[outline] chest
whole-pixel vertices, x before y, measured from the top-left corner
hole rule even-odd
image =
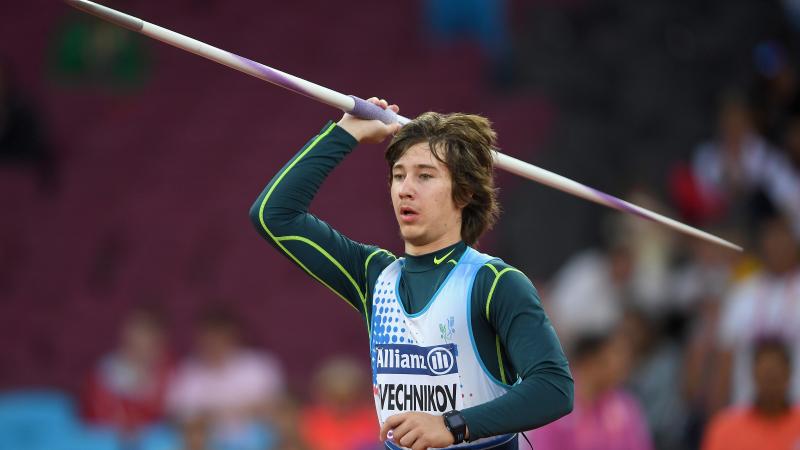
[[[413,314],[419,313],[429,304],[454,268],[454,264],[446,264],[423,272],[412,272],[401,269],[401,274],[397,284],[397,290],[399,293],[399,299],[403,307],[408,313]]]

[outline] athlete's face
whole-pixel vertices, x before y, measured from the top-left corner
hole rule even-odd
[[[392,169],[391,194],[394,210],[399,226],[401,235],[406,244],[406,254],[426,254],[460,241],[461,225],[461,209],[454,204],[452,197],[452,180],[448,168],[434,157],[427,143],[423,142],[410,147],[396,162]]]

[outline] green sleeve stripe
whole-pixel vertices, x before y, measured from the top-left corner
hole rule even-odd
[[[277,246],[305,271],[315,279],[325,286],[356,309],[345,297],[311,271],[294,255],[280,242],[283,240],[302,240],[313,247],[320,251],[339,268],[353,285],[363,304],[365,302],[364,295],[349,273],[333,258],[318,245],[307,239],[295,236],[277,237],[269,230],[264,220],[264,209],[275,188],[292,168],[310,151],[336,127],[336,123],[332,123],[324,132],[319,135],[306,147],[304,151],[289,164],[278,176],[275,182],[270,188],[261,203],[259,210],[259,218],[261,226],[270,238],[275,242]]]
[[[517,269],[510,267],[506,268],[499,272],[492,266],[488,265],[490,267],[495,271],[496,275],[489,292],[486,304],[485,311],[486,319],[489,320],[490,312],[490,306],[493,296],[494,291],[499,281],[503,274],[510,271],[522,272]]]
[[[485,311],[487,321],[489,320],[490,312],[490,305],[497,285],[500,279],[506,272],[515,271],[521,273],[519,270],[512,267],[508,267],[498,272],[496,268],[488,262],[485,266],[488,266],[495,274],[495,278],[491,286],[487,299]],[[496,335],[496,351],[501,380],[504,384],[508,384],[503,362],[501,344],[499,335]]]
[[[360,298],[363,302],[365,298],[364,293],[357,287],[357,283],[341,264],[319,245],[313,241],[305,237],[299,236],[283,236],[275,238],[277,242],[289,241],[299,241],[307,244],[318,251],[330,261],[335,267],[339,269],[356,288]]]
[[[501,380],[504,384],[508,384],[505,372],[502,356],[500,341],[499,335],[496,335],[496,348],[499,367],[500,372],[501,376]]]
[[[326,287],[339,297],[343,299],[347,304],[353,308],[358,311],[358,309],[350,303],[346,297],[340,293],[310,270],[281,244],[278,244],[290,258],[294,261],[305,271],[315,279]],[[284,237],[272,238],[276,241],[274,242],[278,243],[283,240],[294,240],[295,236],[288,236]],[[322,249],[317,245],[312,243],[315,248]],[[330,259],[335,262],[332,258]]]

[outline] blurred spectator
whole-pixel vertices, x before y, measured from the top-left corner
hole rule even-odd
[[[321,367],[314,380],[314,403],[302,411],[301,426],[301,433],[310,447],[316,450],[370,450],[384,448],[378,439],[379,429],[376,419],[375,408],[369,391],[362,388],[367,385],[367,371],[350,358],[340,357],[329,360]]]
[[[706,306],[717,303],[727,294],[732,281],[734,280],[738,254],[720,246],[698,239],[686,240],[688,253],[686,261],[673,271],[670,283],[671,298],[678,310],[688,313],[696,313],[698,309],[703,310]],[[714,234],[726,237],[731,234],[728,230],[723,229],[711,230]],[[728,238],[734,241],[741,239],[737,236]]]
[[[795,173],[800,171],[800,110],[788,119],[783,138],[783,145],[789,159],[788,161]]]
[[[576,337],[582,334],[604,334],[609,332],[620,323],[625,305],[629,301],[634,268],[633,254],[628,240],[618,239],[609,245],[607,251],[588,250],[573,257],[557,272],[551,288],[550,299],[552,320],[565,348],[569,350]]]
[[[31,167],[36,170],[41,188],[53,190],[57,183],[57,167],[55,158],[51,148],[47,144],[40,118],[24,98],[13,81],[10,65],[0,59],[0,164],[7,166]]]
[[[180,440],[183,444],[183,450],[279,450],[275,446],[276,437],[270,428],[257,420],[239,423],[235,428],[230,428],[221,432],[213,417],[208,414],[198,414],[181,422],[181,436]]]
[[[166,388],[173,366],[167,350],[166,339],[164,331],[164,319],[158,311],[146,308],[139,308],[130,313],[122,327],[118,348],[101,360],[87,381],[82,400],[86,419],[91,422],[114,427],[125,433],[132,433],[163,418]]]
[[[709,427],[703,443],[703,450],[794,450],[800,447],[800,409],[791,405],[789,388],[792,375],[792,359],[788,347],[776,340],[764,340],[755,345],[752,376],[755,383],[755,398],[750,406],[729,408],[716,416]]]
[[[532,438],[533,447],[538,450],[648,450],[653,448],[643,413],[636,399],[620,387],[628,374],[631,355],[630,343],[620,332],[598,336],[584,336],[577,340],[570,358],[575,378],[575,405],[572,413],[546,426],[525,434]]]
[[[183,420],[181,432],[183,446],[185,450],[208,450],[212,448],[209,437],[210,433],[210,429],[208,417],[199,413],[198,415],[184,421]]]
[[[631,310],[625,314],[621,330],[632,346],[632,369],[628,384],[632,392],[640,402],[653,437],[656,448],[660,450],[677,449],[683,448],[687,417],[686,406],[681,395],[681,376],[683,357],[682,349],[676,337],[668,334],[666,328],[677,323],[673,320],[656,321],[641,311]]]
[[[736,95],[731,95],[723,99],[719,113],[717,136],[712,140],[702,144],[694,151],[690,169],[677,168],[672,175],[672,191],[684,217],[693,221],[711,223],[726,221],[733,223],[751,223],[759,220],[758,195],[762,196],[791,218],[800,237],[800,173],[792,165],[788,158],[764,139],[754,127],[752,115],[744,99]],[[781,140],[789,147],[797,137],[788,130]]]
[[[786,128],[783,135],[783,147],[786,153],[784,162],[773,173],[772,191],[774,195],[770,196],[775,200],[779,209],[790,218],[796,236],[800,241],[800,111],[788,118]]]
[[[617,240],[625,242],[630,250],[632,262],[630,285],[628,293],[631,306],[653,317],[659,317],[670,313],[679,308],[669,292],[675,235],[659,224],[628,214],[615,214],[607,220],[613,231],[607,233],[617,236]],[[626,200],[655,212],[673,216],[649,189],[648,187],[640,185],[626,195]]]
[[[765,336],[785,338],[789,350],[793,355],[794,368],[790,388],[790,395],[795,401],[800,400],[800,305],[800,257],[798,253],[798,244],[786,219],[779,215],[762,221],[759,227],[758,240],[763,269],[734,288],[724,305],[720,325],[721,366],[719,372],[719,381],[715,387],[719,388],[717,405],[724,405],[728,392],[734,404],[750,403],[754,394],[751,376],[754,344]]]
[[[686,189],[684,193],[685,197],[677,199],[687,215],[697,220],[705,222],[722,220],[727,218],[740,219],[746,212],[739,209],[750,194],[763,186],[769,175],[775,153],[764,138],[760,136],[754,126],[750,112],[744,99],[739,96],[732,94],[724,98],[720,106],[717,125],[717,134],[715,138],[698,146],[692,157],[691,166],[691,177],[684,182],[694,185],[692,190]]]
[[[564,346],[568,349],[575,336],[586,334],[602,334],[610,332],[620,324],[626,309],[635,308],[655,317],[660,317],[680,308],[669,294],[669,289],[672,276],[671,267],[673,239],[660,225],[627,215],[607,216],[604,222],[605,245],[603,249],[584,251],[568,260],[555,276],[548,296],[551,307],[549,311]],[[631,191],[627,196],[631,202],[657,212],[664,212],[664,207],[645,189],[638,188]]]
[[[280,401],[275,404],[274,410],[270,415],[270,420],[275,429],[278,440],[274,450],[312,450],[303,439],[301,431],[301,416],[298,403],[293,397],[286,395]]]
[[[185,438],[199,441],[202,435],[216,447],[248,449],[256,443],[271,439],[262,426],[264,411],[270,410],[283,393],[284,383],[282,371],[276,360],[269,355],[245,349],[241,343],[241,328],[235,317],[226,309],[212,309],[205,312],[200,320],[195,355],[182,364],[168,390],[168,408],[188,433]]]
[[[737,275],[736,270],[739,255],[724,248],[699,240],[687,241],[690,251],[688,260],[675,272],[672,281],[674,300],[689,321],[687,325],[688,331],[684,346],[685,358],[683,372],[679,375],[682,379],[683,396],[687,407],[687,423],[686,439],[691,449],[698,447],[708,415],[714,408],[714,396],[709,394],[709,387],[715,382],[718,369],[717,351],[720,307]],[[725,236],[725,232],[718,231],[714,234]]]
[[[51,69],[56,79],[63,82],[115,88],[129,88],[141,86],[146,79],[149,70],[148,57],[140,37],[125,29],[82,13],[70,12],[56,35],[51,64]]]
[[[672,239],[662,226],[627,215],[607,216],[603,223],[605,244],[602,249],[589,249],[574,256],[555,274],[549,295],[550,313],[563,345],[568,349],[575,336],[586,334],[602,334],[612,331],[621,321],[625,310],[629,307],[640,309],[655,317],[665,314],[677,308],[667,292],[671,280],[670,263],[672,256]],[[655,211],[663,211],[663,207],[647,190],[635,189],[628,194],[630,201]]]

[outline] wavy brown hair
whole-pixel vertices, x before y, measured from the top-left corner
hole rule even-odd
[[[421,142],[427,142],[434,157],[445,165],[450,172],[452,180],[452,198],[456,206],[462,207],[461,238],[469,245],[474,245],[482,234],[490,229],[495,223],[499,213],[499,206],[493,176],[493,153],[496,149],[496,133],[492,130],[490,121],[482,116],[458,113],[446,114],[427,112],[408,123],[394,136],[387,149],[385,155],[390,171],[389,179],[391,184],[391,169],[409,148]]]

